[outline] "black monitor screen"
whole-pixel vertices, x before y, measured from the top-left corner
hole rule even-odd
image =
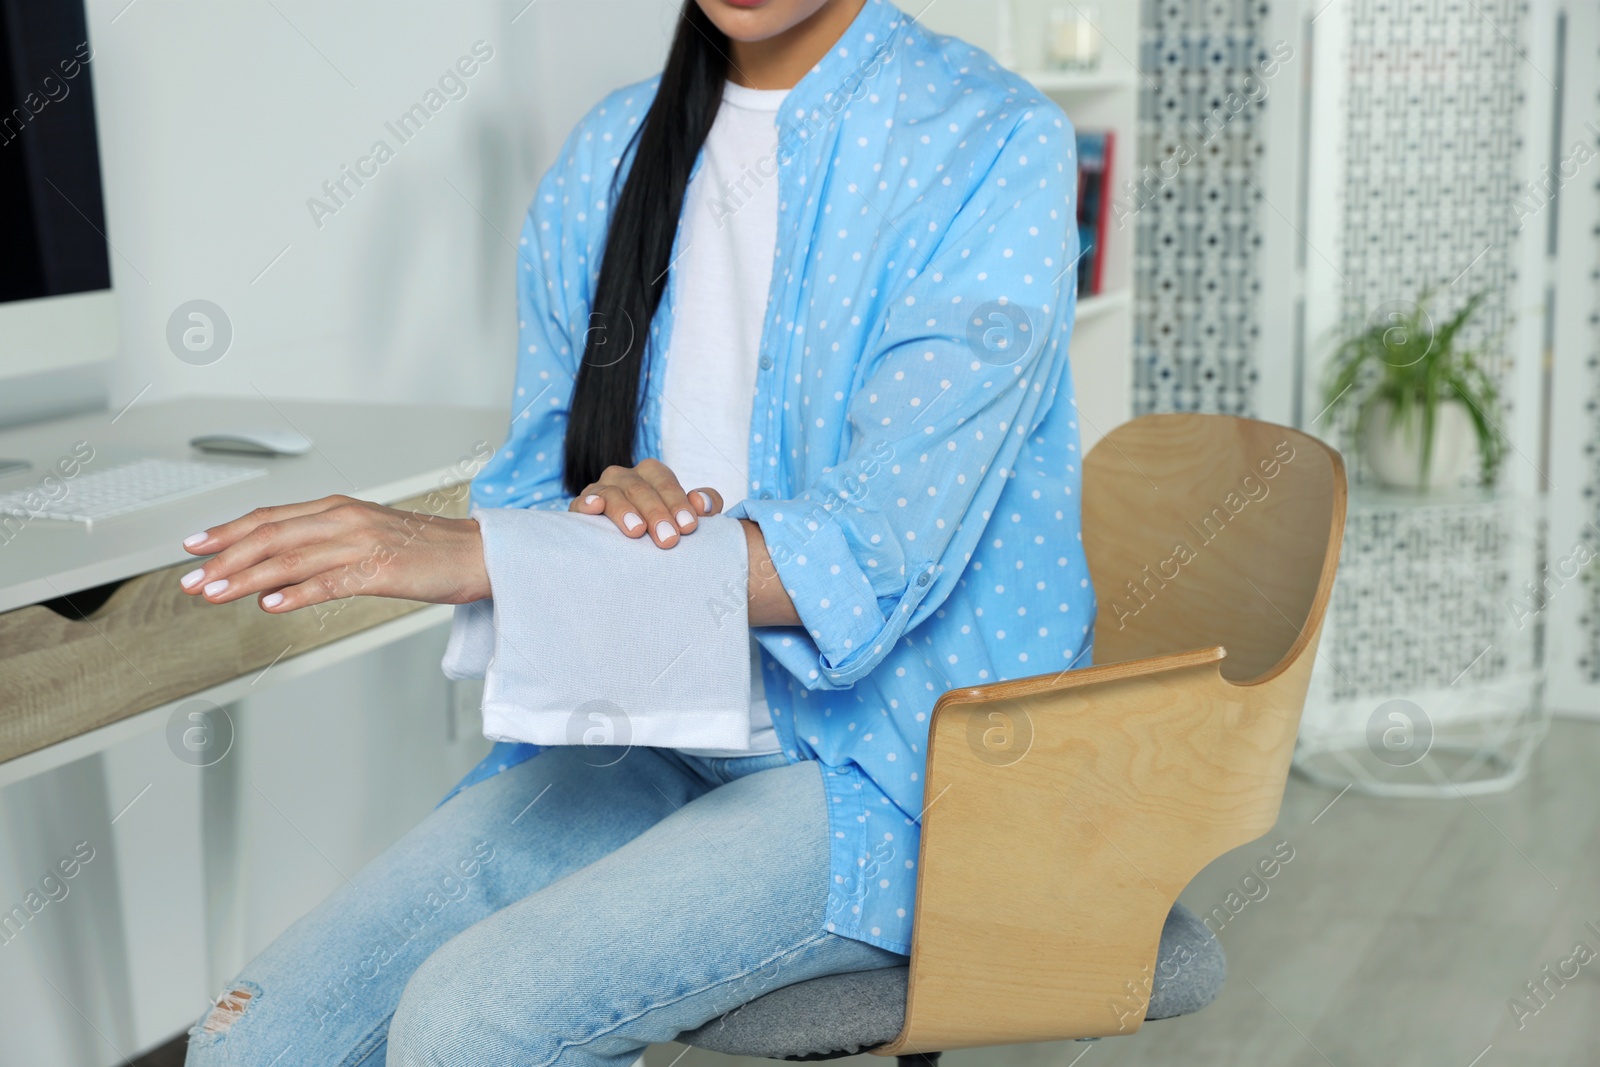
[[[0,0],[0,302],[107,289],[110,281],[90,67],[92,56],[87,37],[83,0]]]

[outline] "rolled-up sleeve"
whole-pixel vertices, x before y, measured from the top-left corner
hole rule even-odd
[[[1064,370],[1076,293],[1075,160],[1072,129],[1058,111],[1044,108],[1021,115],[984,178],[941,235],[929,259],[893,294],[879,343],[866,359],[869,371],[848,401],[849,447],[841,460],[790,500],[746,500],[729,513],[756,521],[802,625],[756,631],[766,649],[810,688],[846,688],[870,673],[903,635],[938,608],[961,575],[987,525],[1021,447],[1049,408]]]

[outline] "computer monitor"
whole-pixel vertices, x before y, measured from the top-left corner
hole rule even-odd
[[[81,406],[88,392],[104,393],[102,366],[116,352],[117,318],[112,290],[93,91],[92,50],[88,37],[83,0],[0,0],[0,426]]]

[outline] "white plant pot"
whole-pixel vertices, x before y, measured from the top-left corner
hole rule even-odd
[[[1440,402],[1435,416],[1432,455],[1427,484],[1422,482],[1422,418],[1420,412],[1414,412],[1411,418],[1391,427],[1391,404],[1379,400],[1368,415],[1360,440],[1362,454],[1370,468],[1382,483],[1392,488],[1415,491],[1457,486],[1474,474],[1478,464],[1478,450],[1474,426],[1467,406],[1459,400]]]

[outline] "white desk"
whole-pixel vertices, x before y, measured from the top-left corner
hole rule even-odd
[[[475,447],[502,442],[510,414],[501,410],[200,397],[154,403],[136,403],[113,423],[114,412],[86,415],[0,432],[0,457],[30,459],[34,469],[0,475],[0,492],[32,486],[80,441],[88,442],[95,454],[84,474],[135,458],[192,459],[268,468],[269,477],[218,489],[96,525],[34,520],[8,541],[0,532],[0,613],[192,559],[180,546],[183,537],[264,504],[308,500],[339,492],[387,504],[436,489],[458,464],[472,461]],[[271,426],[295,429],[314,440],[313,451],[295,458],[199,452],[186,443],[198,433],[242,426]]]
[[[509,414],[500,410],[215,398],[188,398],[158,403],[136,403],[122,414],[102,412],[0,432],[0,456],[29,459],[33,469],[0,475],[0,491],[33,486],[81,441],[95,450],[83,474],[136,458],[198,459],[268,468],[270,475],[93,525],[36,519],[0,529],[0,633],[9,613],[29,611],[46,626],[58,623],[33,604],[181,566],[193,559],[180,546],[183,537],[264,504],[299,501],[340,493],[392,505],[469,479],[504,434]],[[162,701],[131,704],[63,737],[58,725],[46,748],[24,738],[24,751],[0,765],[0,783],[16,780],[103,748],[129,733],[147,728],[178,700],[200,696],[224,704],[258,667],[219,679],[214,664],[201,683],[185,688],[183,664],[165,664],[167,678],[156,677]],[[425,609],[392,601],[357,601],[368,606],[341,616],[340,637],[317,644],[301,639],[273,670],[284,679],[448,619],[449,608]],[[298,458],[197,453],[186,442],[198,433],[246,426],[276,426],[294,429],[314,440],[314,450]],[[172,625],[175,600],[154,601],[157,577],[165,591],[166,575],[152,575],[135,593],[124,587],[106,609],[121,608],[120,634],[136,633],[128,627]],[[248,605],[232,614],[206,604],[208,628],[249,627],[256,641],[267,625],[295,626],[291,616],[269,617]],[[29,703],[17,694],[39,668],[15,668],[0,646],[0,734],[14,708]],[[39,737],[40,699],[34,692],[32,722],[23,729],[25,737]],[[110,619],[97,624],[89,624],[109,644]],[[147,685],[157,671],[128,664]],[[73,695],[81,707],[87,697],[81,687]]]

